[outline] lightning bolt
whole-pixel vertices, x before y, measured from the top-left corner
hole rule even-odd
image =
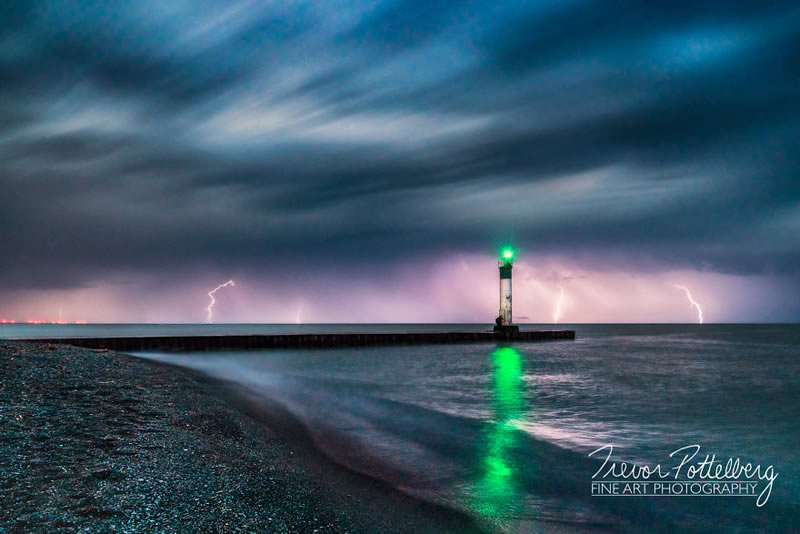
[[[561,315],[563,298],[564,296],[564,290],[563,286],[558,285],[560,291],[556,306],[554,313],[554,323],[557,324]]]
[[[698,313],[698,320],[699,324],[703,324],[703,313],[701,307],[698,302],[694,300],[690,291],[687,287],[673,283],[673,287],[683,290],[692,307],[696,308]]]
[[[207,293],[210,299],[210,302],[207,308],[207,322],[212,323],[213,312],[212,310],[215,303],[214,293],[221,289],[225,287],[235,287],[235,282],[232,280],[228,280],[228,281],[218,286],[212,290]]]

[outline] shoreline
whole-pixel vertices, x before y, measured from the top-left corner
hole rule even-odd
[[[7,506],[0,507],[0,532],[97,530],[182,532],[186,531],[371,532],[484,532],[484,528],[464,513],[414,499],[387,484],[342,467],[315,450],[299,424],[237,388],[197,372],[124,354],[43,343],[0,340],[0,419],[4,429],[0,437],[0,478]]]
[[[144,360],[158,366],[174,369],[193,377],[208,393],[221,400],[240,414],[275,432],[286,441],[292,451],[299,453],[293,457],[317,480],[335,481],[348,500],[353,500],[368,508],[371,516],[375,519],[375,514],[391,516],[390,522],[398,528],[398,532],[425,531],[436,528],[435,532],[478,533],[491,532],[487,525],[482,525],[474,518],[459,510],[420,499],[406,493],[387,482],[345,466],[330,457],[317,448],[306,427],[279,403],[246,388],[235,382],[217,378],[199,371],[173,364],[154,360]],[[406,519],[398,523],[397,512],[402,512]],[[403,523],[412,518],[415,528]]]

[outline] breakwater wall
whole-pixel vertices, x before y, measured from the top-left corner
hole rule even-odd
[[[575,330],[550,330],[548,331],[524,331],[516,333],[486,332],[373,333],[309,334],[267,335],[175,336],[84,338],[51,338],[26,340],[36,342],[56,344],[66,344],[81,347],[133,352],[137,351],[182,352],[236,350],[260,350],[274,348],[321,348],[367,346],[477,343],[502,342],[531,342],[569,340],[575,340]]]

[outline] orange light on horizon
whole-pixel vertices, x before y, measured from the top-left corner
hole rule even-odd
[[[19,321],[20,323],[29,324],[41,325],[42,324],[61,325],[78,324],[88,324],[86,320],[69,321],[63,320],[59,320],[51,321],[36,319],[27,319],[23,321]],[[19,322],[14,319],[10,319],[2,318],[0,320],[0,324],[16,324]]]

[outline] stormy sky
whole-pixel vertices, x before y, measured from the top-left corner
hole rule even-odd
[[[240,284],[218,294],[217,319],[230,322],[493,321],[497,306],[496,250],[511,242],[521,251],[515,273],[515,313],[524,321],[552,321],[562,287],[561,321],[696,321],[695,312],[675,284],[689,286],[711,321],[798,321],[800,285],[800,5],[795,1],[543,1],[477,2],[454,0],[311,1],[307,2],[142,0],[134,2],[9,1],[0,15],[0,317],[102,321],[204,321],[208,290],[231,277]]]

